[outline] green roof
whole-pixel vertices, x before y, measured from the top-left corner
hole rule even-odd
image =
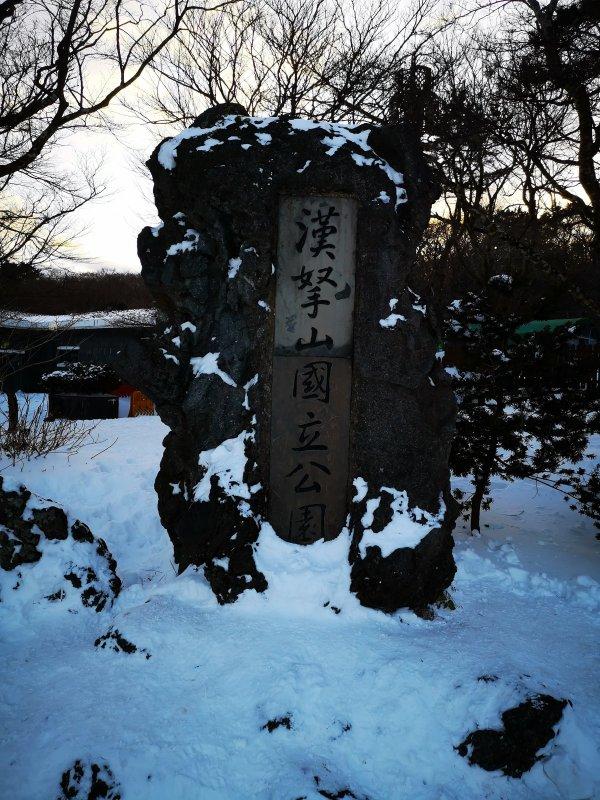
[[[520,326],[515,329],[515,334],[519,335],[523,335],[540,332],[545,330],[552,331],[564,326],[571,325],[585,321],[585,318],[567,318],[565,319],[539,320],[534,320]]]

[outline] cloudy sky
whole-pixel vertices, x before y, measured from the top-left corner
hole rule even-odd
[[[93,201],[79,212],[74,224],[76,228],[84,227],[85,231],[77,239],[76,254],[86,261],[91,260],[91,264],[86,263],[84,268],[103,267],[131,271],[140,271],[136,250],[136,241],[139,231],[146,225],[155,225],[158,219],[153,200],[151,180],[142,165],[150,155],[158,139],[156,130],[151,132],[143,125],[134,123],[125,117],[115,114],[114,119],[119,125],[114,132],[101,132],[86,130],[72,133],[61,148],[60,156],[66,165],[82,156],[102,157],[101,178],[107,189],[102,197]]]

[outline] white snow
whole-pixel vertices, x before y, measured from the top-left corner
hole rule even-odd
[[[245,453],[245,441],[254,434],[244,430],[237,437],[226,440],[213,449],[202,451],[199,456],[199,465],[205,467],[206,471],[198,484],[194,487],[194,500],[202,502],[208,502],[210,496],[211,484],[211,477],[216,474],[220,486],[228,496],[250,499],[251,493],[243,478],[247,459]]]
[[[203,375],[208,375],[213,374],[217,375],[228,385],[235,387],[238,386],[230,376],[218,367],[218,360],[221,352],[209,352],[202,356],[198,356],[190,358],[190,363],[193,373],[197,377]]]
[[[311,160],[307,160],[304,165],[304,166],[297,170],[297,173],[303,173],[308,167],[311,163]]]
[[[259,377],[258,373],[244,385],[245,396],[242,405],[246,410],[250,410],[249,399],[249,390],[253,387],[258,384]]]
[[[191,127],[183,131],[176,136],[164,142],[160,147],[157,158],[162,167],[168,170],[172,170],[175,166],[176,161],[177,149],[180,143],[185,140],[194,138],[198,138],[205,135],[230,126],[235,122],[235,116],[227,116],[216,125],[212,127],[203,129]]]
[[[371,528],[374,518],[374,512],[380,505],[381,497],[367,500],[367,510],[362,519],[362,523],[365,528],[359,547],[361,555],[364,559],[368,547],[378,547],[383,558],[400,548],[413,548],[434,528],[440,525],[445,513],[445,507],[440,498],[440,511],[434,515],[415,507],[409,509],[409,501],[406,491],[399,491],[391,487],[381,487],[380,491],[386,493],[392,497],[390,505],[392,512],[392,517],[388,524],[380,531],[375,533]]]
[[[264,300],[259,300],[256,304],[267,312],[270,312],[271,309],[269,304]]]
[[[353,484],[356,490],[356,494],[353,498],[353,502],[358,503],[362,501],[366,496],[368,489],[368,485],[362,477],[358,477],[353,480]]]
[[[197,329],[195,325],[191,322],[187,321],[183,323],[180,325],[182,331],[187,330],[191,332],[191,333],[195,333]]]
[[[208,152],[212,150],[214,146],[222,145],[224,142],[220,140],[212,138],[207,138],[202,146],[196,148],[197,151],[201,151]]]
[[[390,196],[387,192],[382,190],[376,199],[377,200],[385,204],[389,204],[391,200]]]
[[[184,241],[170,245],[166,252],[166,256],[172,256],[182,252],[189,252],[194,251],[201,235],[194,229],[187,229],[184,235]]]
[[[406,319],[402,314],[392,313],[387,317],[379,320],[379,325],[383,328],[394,328],[399,321],[406,321]],[[393,312],[398,302],[398,298],[392,298],[389,302],[390,311]]]
[[[282,541],[263,523],[255,557],[271,585],[267,593],[246,592],[236,605],[219,607],[200,570],[176,575],[171,544],[159,522],[153,485],[167,429],[156,416],[101,421],[94,434],[104,440],[69,457],[58,454],[14,467],[0,459],[1,475],[63,505],[104,539],[117,560],[124,587],[113,609],[99,613],[42,602],[9,588],[11,608],[0,602],[0,652],[2,740],[0,751],[0,796],[17,800],[58,797],[60,776],[79,757],[107,762],[121,785],[123,798],[150,800],[290,800],[301,797],[321,800],[313,776],[331,796],[348,787],[360,800],[580,800],[600,797],[600,698],[597,690],[600,562],[594,527],[548,488],[523,481],[493,481],[494,505],[483,516],[482,536],[473,539],[460,524],[456,532],[458,572],[451,590],[457,610],[440,610],[432,623],[405,612],[390,616],[361,607],[348,590],[348,531],[334,540],[303,548]],[[501,711],[540,691],[571,699],[557,736],[544,750],[546,757],[519,781],[471,766],[453,749],[474,727],[498,726]],[[94,648],[94,641],[112,626],[153,655],[150,659]],[[237,481],[242,460],[239,442],[225,456],[220,469],[238,463]],[[290,715],[292,729],[262,730],[267,720]],[[221,472],[218,478],[238,493],[233,474]],[[496,682],[477,680],[482,675],[498,675]],[[0,572],[13,586],[17,574]],[[466,478],[454,482],[466,490]]]
[[[368,143],[370,129],[356,131],[351,125],[306,119],[290,119],[285,121],[292,131],[320,130],[327,134],[321,141],[325,147],[327,156],[333,156],[343,147],[358,148],[349,154],[359,166],[375,167],[383,171],[386,177],[395,186],[395,210],[401,204],[407,202],[403,175],[383,159],[377,156]],[[236,116],[226,116],[216,125],[207,129],[190,128],[162,144],[158,153],[158,161],[166,170],[172,170],[175,166],[178,146],[183,140],[207,137],[195,150],[208,152],[225,141],[209,136],[234,124],[236,120]],[[263,130],[273,123],[281,121],[279,117],[244,117],[240,127],[259,129],[254,135],[259,143],[264,146],[271,143],[272,135]],[[389,202],[389,195],[383,190],[378,197],[382,202]],[[239,137],[231,136],[225,138],[231,142],[239,141]],[[240,145],[245,151],[251,147],[248,142]],[[297,172],[301,173],[309,166],[310,160]]]
[[[228,279],[233,279],[237,274],[241,265],[242,261],[243,260],[239,257],[229,259],[228,266]]]

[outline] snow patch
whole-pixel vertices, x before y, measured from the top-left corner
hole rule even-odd
[[[258,372],[254,377],[243,386],[245,393],[244,400],[242,404],[243,408],[249,411],[250,410],[249,399],[249,390],[258,383],[259,376]]]
[[[226,495],[249,500],[251,492],[244,480],[244,473],[247,461],[245,453],[245,442],[254,436],[253,431],[243,430],[238,436],[224,441],[215,448],[200,452],[198,464],[206,470],[201,480],[194,488],[194,500],[198,502],[209,502],[211,487],[211,479],[213,475],[217,476],[219,484]]]
[[[416,507],[410,508],[407,491],[399,491],[391,487],[381,487],[381,492],[391,495],[392,499],[390,506],[392,513],[392,520],[379,532],[375,533],[372,528],[375,510],[380,506],[381,497],[374,498],[367,501],[367,509],[361,521],[365,529],[359,545],[360,554],[364,559],[368,547],[379,547],[382,557],[386,558],[394,551],[401,548],[415,548],[431,530],[441,525],[445,511],[445,505],[440,497],[440,511],[436,514],[432,514]]]
[[[221,352],[209,352],[203,356],[191,357],[190,362],[194,376],[214,374],[219,376],[226,384],[236,388],[237,385],[230,376],[218,367],[218,359]]]
[[[395,313],[391,313],[388,317],[379,320],[379,325],[383,328],[392,328],[396,326],[397,322],[402,321],[406,321],[406,319],[403,315]],[[398,302],[398,298],[392,298],[389,302],[390,311],[393,312]]]
[[[353,484],[356,490],[356,494],[353,498],[353,502],[358,503],[362,501],[366,496],[368,489],[368,484],[362,477],[358,477],[353,480]]]
[[[228,266],[228,280],[234,279],[237,274],[241,265],[242,261],[243,260],[239,257],[229,259]]]

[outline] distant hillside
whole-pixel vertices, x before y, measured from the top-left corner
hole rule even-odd
[[[139,273],[119,273],[108,271],[78,273],[60,272],[53,274],[32,271],[10,266],[0,269],[0,308],[39,314],[75,314],[100,311],[154,308],[155,304]]]

